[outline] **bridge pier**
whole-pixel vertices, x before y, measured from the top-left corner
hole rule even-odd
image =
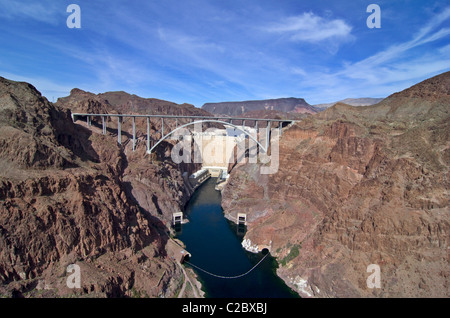
[[[136,134],[135,121],[135,117],[133,117],[132,120],[132,133],[133,131],[132,147],[133,151],[135,151],[136,145]]]
[[[270,142],[270,131],[271,121],[267,121],[266,136],[266,151],[268,151]]]
[[[121,117],[118,117],[118,134],[117,132],[118,138],[118,144],[120,145],[122,144],[121,139],[122,139],[121,136]]]
[[[106,135],[106,123],[105,116],[102,116],[102,134],[105,135]]]
[[[149,117],[145,118],[147,119],[147,153],[149,153],[150,149],[150,119]]]

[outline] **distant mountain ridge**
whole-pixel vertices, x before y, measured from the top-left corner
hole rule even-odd
[[[265,110],[268,111],[280,111],[286,113],[308,113],[313,114],[319,112],[316,108],[307,103],[303,98],[297,98],[291,97],[289,98],[285,98],[261,100],[238,101],[234,102],[206,103],[201,107],[204,110],[214,114],[230,116],[239,116],[248,112]]]
[[[382,101],[384,99],[382,98],[375,98],[366,97],[362,98],[346,98],[346,99],[330,103],[315,104],[313,106],[322,110],[330,107],[338,103],[341,103],[346,104],[352,106],[368,106],[376,104]]]

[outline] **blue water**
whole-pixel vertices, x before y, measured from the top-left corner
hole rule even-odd
[[[189,262],[209,272],[223,276],[236,276],[247,272],[265,256],[261,253],[256,254],[245,251],[241,245],[243,234],[237,226],[225,218],[221,206],[221,193],[214,189],[216,178],[210,178],[195,192],[185,209],[185,215],[189,219],[189,223],[182,225],[181,232],[176,235],[185,243],[187,249],[192,255]],[[223,279],[211,276],[195,268],[207,297],[218,298],[228,297],[233,298],[287,298],[298,297],[275,273],[277,264],[274,258],[269,255],[254,270],[244,277],[233,279]]]

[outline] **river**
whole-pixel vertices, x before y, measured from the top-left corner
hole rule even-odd
[[[225,218],[221,205],[221,192],[214,190],[216,178],[210,178],[196,190],[185,209],[185,217],[189,218],[189,223],[183,224],[177,237],[185,243],[187,249],[192,255],[188,262],[213,274],[223,276],[237,276],[247,272],[253,267],[265,256],[261,253],[256,254],[248,252],[241,246],[243,234],[237,225]],[[206,297],[217,298],[288,298],[299,297],[275,273],[277,266],[276,260],[268,254],[264,260],[248,274],[242,277],[233,279],[224,279],[213,276],[193,267],[202,284]]]

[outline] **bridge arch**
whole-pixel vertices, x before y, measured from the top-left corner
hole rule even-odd
[[[149,154],[153,153],[152,152],[159,144],[177,131],[183,128],[193,125],[201,123],[219,123],[224,125],[228,125],[242,132],[254,141],[255,141],[260,148],[261,149],[266,153],[267,151],[266,147],[265,147],[256,139],[250,134],[240,127],[231,123],[219,120],[206,119],[202,120],[196,121],[182,125],[173,130],[169,133],[164,136],[152,147],[146,152]]]

